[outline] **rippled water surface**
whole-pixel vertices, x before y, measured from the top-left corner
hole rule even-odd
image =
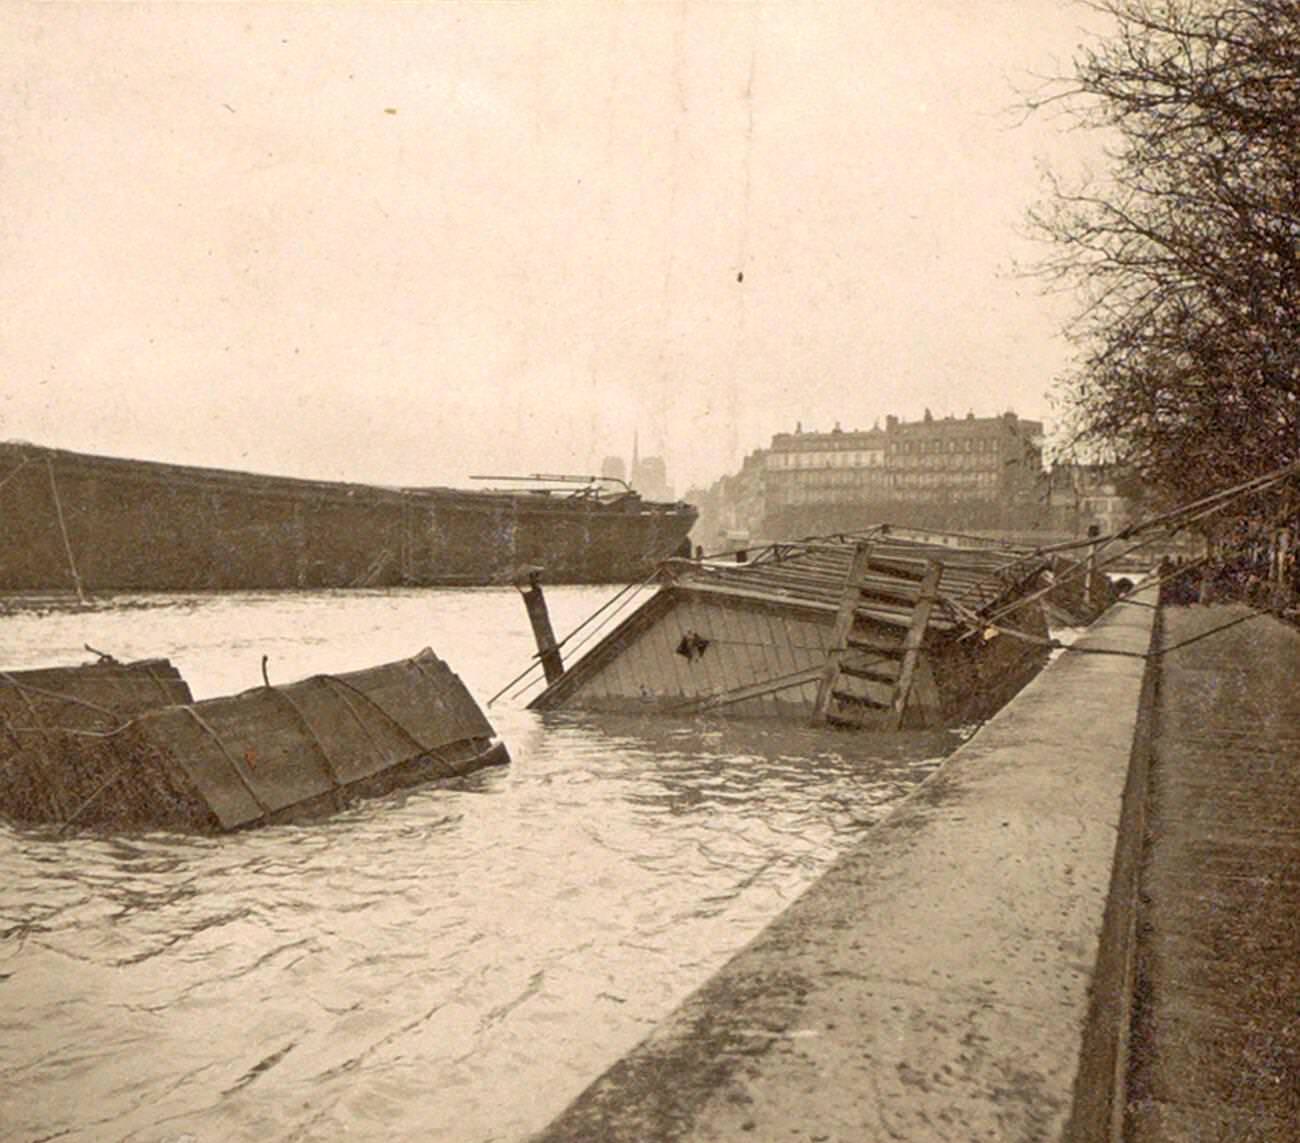
[[[769,724],[541,716],[522,709],[527,697],[501,700],[489,712],[514,761],[457,783],[366,803],[322,825],[266,829],[223,837],[60,837],[0,827],[0,1139],[9,1140],[516,1140],[541,1126],[752,936],[933,767],[952,742],[943,736],[858,737]],[[521,602],[513,589],[122,598],[109,607],[0,617],[0,665],[11,668],[84,662],[84,643],[126,658],[169,655],[201,698],[257,686],[264,653],[274,682],[374,665],[433,646],[482,702],[528,661],[532,646]],[[555,628],[564,632],[612,594],[605,588],[550,588]]]

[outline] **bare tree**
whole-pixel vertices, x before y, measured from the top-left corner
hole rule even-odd
[[[1059,108],[1078,125],[1107,133],[1107,171],[1082,186],[1052,180],[1047,200],[1031,214],[1031,226],[1051,243],[1038,271],[1054,286],[1077,290],[1082,303],[1068,331],[1078,351],[1078,369],[1063,385],[1082,438],[1132,466],[1158,493],[1178,501],[1300,458],[1300,0],[1085,0],[1112,28],[1074,59],[1074,72],[1029,99],[1032,109]]]

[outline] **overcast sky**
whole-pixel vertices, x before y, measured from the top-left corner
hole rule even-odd
[[[391,483],[462,483],[471,472],[588,471],[640,435],[641,452],[665,454],[677,491],[735,468],[744,452],[791,428],[867,427],[887,414],[1049,413],[1045,395],[1067,357],[1057,331],[1066,308],[1008,272],[1030,249],[1015,232],[1040,193],[1039,160],[1067,166],[1082,143],[1048,120],[1014,127],[1014,88],[1068,64],[1085,15],[1066,0],[850,0],[844,3],[305,5],[23,5],[0,5],[0,437],[117,455]]]

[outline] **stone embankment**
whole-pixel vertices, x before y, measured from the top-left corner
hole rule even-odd
[[[538,1138],[543,1143],[747,1139],[820,1143],[889,1140],[1288,1143],[1300,1134],[1300,630],[1240,606],[1154,609],[1149,597],[1111,608],[1072,652],[1061,656],[886,820],[635,1050],[596,1081]]]
[[[857,1143],[879,1140],[1100,1140],[1118,1126],[1134,937],[1134,904],[1142,834],[1151,680],[1144,669],[1157,614],[1150,596],[1113,608],[958,751],[904,803],[628,1056],[599,1078],[539,1138],[543,1143],[747,1139]]]

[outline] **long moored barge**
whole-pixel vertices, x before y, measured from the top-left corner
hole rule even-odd
[[[697,514],[688,504],[648,502],[629,489],[607,491],[596,485],[516,491],[484,491],[426,487],[393,487],[309,480],[99,456],[0,441],[0,514],[5,524],[5,544],[0,547],[0,592],[296,589],[440,585],[478,585],[503,581],[520,565],[540,566],[549,582],[618,582],[642,578],[681,548]]]

